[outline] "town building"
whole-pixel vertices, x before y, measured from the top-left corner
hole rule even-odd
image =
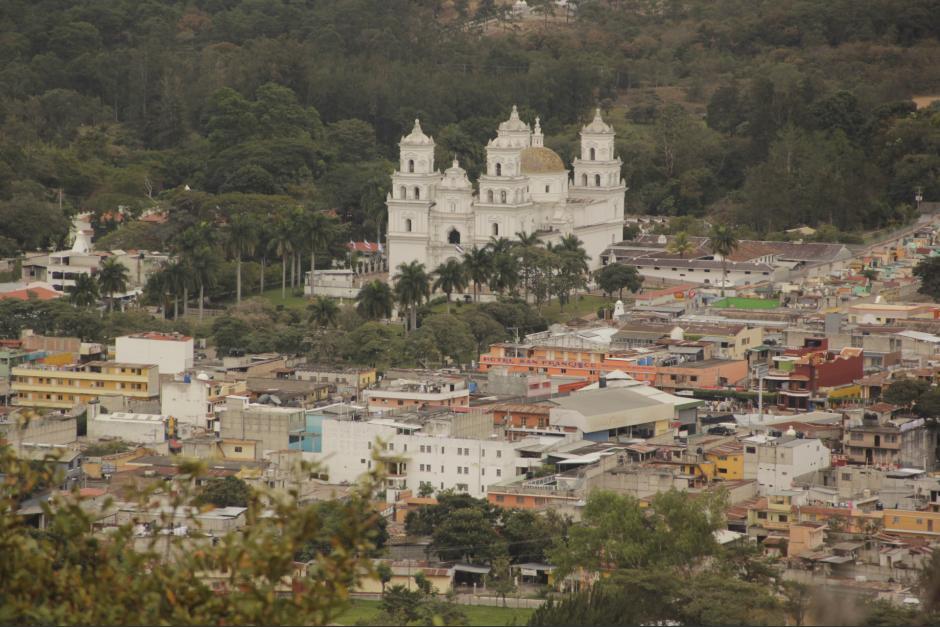
[[[847,268],[854,255],[842,244],[780,242],[770,241],[741,240],[736,250],[723,260],[708,249],[708,237],[688,237],[693,251],[680,255],[667,250],[674,236],[649,234],[640,236],[632,241],[620,242],[607,248],[601,255],[602,263],[622,263],[636,267],[640,274],[648,279],[704,286],[721,286],[724,276],[728,286],[748,286],[762,282],[778,282],[814,277],[824,277]]]
[[[78,436],[77,427],[77,418],[73,415],[68,415],[56,412],[51,412],[44,415],[30,415],[28,410],[15,410],[0,417],[0,442],[4,442],[15,449],[27,444],[52,445],[67,445],[76,441]]]
[[[830,451],[819,439],[803,439],[795,437],[795,432],[790,432],[783,437],[777,438],[762,436],[743,438],[744,453],[743,470],[745,479],[756,479],[759,493],[764,495],[779,491],[792,489],[796,478],[802,475],[830,467]]]
[[[332,365],[304,364],[296,367],[294,375],[297,379],[329,384],[335,387],[335,391],[345,399],[354,401],[359,400],[362,391],[376,383],[376,369],[369,367],[348,367]]]
[[[889,414],[883,417],[867,411],[861,420],[856,419],[847,424],[845,430],[843,451],[849,463],[888,468],[917,468],[929,471],[935,470],[937,463],[938,443],[934,430],[928,428],[926,422],[923,418],[908,416],[893,417]]]
[[[864,376],[864,351],[859,348],[846,347],[837,352],[829,350],[828,341],[825,337],[805,338],[803,347],[786,349],[782,355],[773,356],[774,366],[762,378],[767,392],[777,393],[778,405],[785,408],[799,410],[811,410],[814,404],[825,404],[832,390],[841,386],[849,386]]]
[[[176,333],[145,332],[117,337],[115,357],[117,361],[128,363],[141,363],[154,364],[158,366],[160,374],[179,374],[193,368],[194,348],[193,338]]]
[[[490,415],[479,413],[456,414],[443,410],[430,412],[408,412],[385,418],[355,420],[339,415],[323,416],[316,426],[318,431],[314,436],[319,442],[319,449],[304,458],[320,463],[325,469],[331,483],[355,482],[360,476],[373,468],[373,455],[378,454],[388,458],[386,486],[389,501],[394,503],[403,490],[419,490],[422,484],[427,484],[436,491],[452,489],[478,498],[485,497],[488,485],[526,472],[540,463],[540,456],[524,457],[521,451],[539,440],[531,438],[513,442],[493,436],[495,432]]]
[[[469,407],[470,392],[466,380],[460,377],[433,376],[419,379],[385,379],[376,387],[363,391],[362,397],[370,412],[384,412],[393,410],[438,408],[452,408]]]
[[[208,374],[202,373],[195,376],[185,374],[170,381],[162,381],[160,389],[160,413],[172,416],[182,423],[218,431],[218,411],[225,406],[225,398],[230,395],[241,395],[247,392],[246,380],[222,380],[210,378]]]
[[[155,365],[106,361],[96,361],[78,365],[57,367],[33,366],[12,368],[11,387],[14,395],[13,404],[19,406],[68,409],[78,404],[86,404],[93,400],[105,397],[125,397],[135,399],[153,399],[159,396],[159,370]]]
[[[402,263],[416,261],[433,268],[475,246],[484,246],[491,237],[513,237],[516,232],[537,233],[544,242],[556,242],[564,235],[573,234],[581,240],[593,266],[597,266],[603,250],[622,237],[625,184],[621,177],[621,160],[615,156],[615,131],[602,120],[599,109],[592,121],[581,129],[581,154],[573,163],[573,179],[560,156],[543,144],[544,137],[537,117],[533,128],[520,118],[514,106],[510,118],[499,125],[497,136],[486,145],[486,171],[480,177],[476,191],[455,157],[453,164],[443,174],[434,168],[435,141],[425,134],[417,120],[411,133],[401,139],[399,168],[393,173],[391,189],[387,199],[389,221],[388,232],[389,266],[393,271]]]
[[[299,448],[306,434],[306,420],[304,408],[290,408],[251,403],[247,397],[229,395],[226,399],[225,411],[221,413],[219,434],[222,439],[234,439],[256,441],[255,459],[263,459],[267,453],[295,448]]]

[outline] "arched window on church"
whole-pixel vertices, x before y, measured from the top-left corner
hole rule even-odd
[[[502,204],[506,204],[507,200],[507,193],[504,189],[500,193],[500,201]]]
[[[502,167],[501,163],[497,162],[495,167],[496,175],[497,176],[501,176],[502,174]]]
[[[416,186],[414,189],[414,198],[417,200],[421,199],[420,198],[420,188]]]
[[[499,236],[499,224],[494,222],[492,225],[492,235],[495,236]]]
[[[588,185],[588,179],[587,174],[582,174],[582,186],[585,187]]]
[[[408,163],[408,171],[409,173],[413,173],[414,171],[414,160],[409,160]]]
[[[405,186],[401,186],[400,189],[400,199],[406,199],[407,197],[407,190]]]
[[[454,228],[449,232],[448,237],[448,242],[451,244],[460,244],[461,240],[461,236],[459,231]]]
[[[595,177],[595,185],[596,187],[600,187],[601,185],[601,178],[600,174],[596,174]]]
[[[494,194],[493,190],[488,190],[487,193],[487,202],[489,203],[493,203],[494,201]]]
[[[410,218],[406,218],[405,221],[405,231],[408,232],[412,232],[412,221]]]
[[[596,157],[596,153],[595,148],[591,147],[589,151],[590,159],[592,161],[594,161]]]

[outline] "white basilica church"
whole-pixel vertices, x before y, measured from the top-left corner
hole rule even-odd
[[[622,162],[614,153],[614,130],[602,120],[599,109],[593,120],[581,129],[581,156],[573,161],[573,178],[558,154],[543,145],[543,136],[537,117],[533,128],[521,120],[514,105],[509,119],[499,125],[497,136],[487,144],[486,173],[479,177],[477,192],[456,160],[443,174],[435,169],[433,139],[424,134],[417,119],[411,133],[400,140],[400,168],[392,176],[392,190],[387,197],[389,270],[393,275],[400,263],[418,260],[430,271],[451,258],[460,259],[462,252],[475,245],[482,247],[493,237],[515,238],[516,232],[537,233],[543,242],[555,242],[565,235],[575,234],[583,243],[592,267],[599,266],[600,252],[622,238],[625,184],[620,175]]]

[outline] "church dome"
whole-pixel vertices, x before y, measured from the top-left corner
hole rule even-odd
[[[535,174],[546,173],[565,172],[566,168],[560,156],[551,149],[544,147],[532,146],[521,151],[521,170],[523,174]]]
[[[410,134],[403,137],[400,143],[402,145],[415,145],[419,146],[424,145],[429,145],[433,144],[433,140],[424,133],[420,125],[420,121],[415,118],[414,126]]]
[[[513,105],[509,119],[499,124],[498,131],[529,131],[529,126],[519,118],[516,105]]]
[[[587,133],[604,134],[613,134],[613,129],[603,121],[601,114],[600,108],[596,108],[595,116],[590,124],[584,126],[582,131]]]

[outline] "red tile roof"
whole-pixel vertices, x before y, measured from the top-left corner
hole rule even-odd
[[[352,251],[364,253],[376,253],[381,252],[381,244],[369,242],[368,241],[356,242],[351,241],[346,244],[346,248]]]
[[[31,296],[43,301],[60,298],[63,294],[54,290],[40,287],[28,288],[2,293],[0,293],[0,300],[5,299],[16,299],[25,301],[29,300]]]

